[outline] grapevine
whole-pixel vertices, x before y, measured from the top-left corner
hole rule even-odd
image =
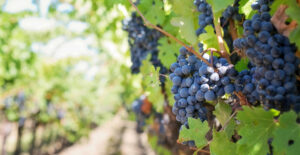
[[[126,154],[201,155],[205,154],[220,155],[298,155],[300,150],[300,0],[102,0],[66,1],[22,1],[22,5],[16,5],[16,2],[6,0],[0,12],[0,128],[1,154],[92,154]]]
[[[260,0],[248,6],[258,13],[252,13],[252,20],[248,19],[249,14],[241,14],[240,7],[245,7],[244,1],[235,1],[222,6],[222,11],[214,9],[215,2],[200,0],[195,0],[193,3],[199,13],[198,22],[199,27],[195,29],[194,33],[200,37],[208,33],[216,36],[217,46],[207,48],[207,43],[200,40],[198,44],[199,53],[192,50],[196,47],[190,47],[185,44],[174,36],[161,28],[155,26],[150,23],[133,3],[129,0],[142,18],[145,24],[161,32],[184,47],[181,47],[177,56],[177,61],[170,66],[170,73],[169,77],[173,85],[170,89],[174,97],[174,102],[172,110],[176,117],[176,120],[182,123],[179,138],[179,142],[187,145],[192,148],[197,147],[199,152],[203,148],[207,149],[207,145],[199,145],[206,138],[202,137],[195,138],[188,136],[195,128],[194,119],[203,123],[208,122],[216,125],[216,120],[222,120],[219,130],[201,135],[212,134],[212,141],[207,142],[212,152],[216,149],[214,144],[225,145],[231,144],[238,148],[245,138],[238,137],[241,133],[237,130],[233,118],[243,120],[240,116],[244,113],[243,109],[257,110],[262,106],[268,114],[270,109],[275,109],[280,111],[283,118],[286,111],[293,111],[298,112],[299,94],[296,75],[299,67],[297,67],[300,59],[295,56],[297,48],[294,44],[290,43],[289,39],[278,32],[271,21],[270,8],[272,2],[264,0]],[[217,138],[218,134],[229,134],[228,136],[234,136],[236,142],[232,142],[230,137],[224,144],[213,140]],[[242,24],[243,32],[241,38],[237,38],[237,32],[228,32],[231,27],[241,27]],[[269,146],[268,151],[273,152],[275,148],[269,139],[273,137],[266,137]],[[225,118],[220,118],[219,111],[226,110],[219,107],[228,109]],[[213,34],[205,29],[210,26],[214,29]],[[214,114],[213,119],[208,119],[212,113]],[[240,66],[247,58],[244,66]],[[220,106],[225,103],[230,105],[226,106]],[[235,54],[234,58],[230,56],[231,54]],[[239,134],[233,133],[235,129]],[[247,149],[251,150],[251,144]],[[223,36],[222,31],[226,31]],[[211,109],[211,105],[216,106]],[[231,133],[227,133],[229,129]]]

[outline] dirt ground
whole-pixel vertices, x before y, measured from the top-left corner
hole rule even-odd
[[[135,130],[135,123],[127,120],[124,117],[125,114],[120,113],[109,121],[103,124],[99,127],[93,130],[90,135],[88,139],[85,139],[76,144],[71,146],[72,147],[67,148],[60,153],[60,155],[155,155],[154,151],[152,150],[147,142],[147,136],[144,134],[138,134]]]

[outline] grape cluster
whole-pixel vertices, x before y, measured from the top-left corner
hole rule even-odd
[[[170,78],[173,82],[173,86],[171,90],[174,95],[175,102],[172,110],[175,115],[177,120],[183,124],[187,125],[187,117],[200,118],[203,122],[206,118],[207,110],[204,105],[205,105],[206,101],[213,101],[217,99],[217,97],[222,97],[226,93],[231,94],[235,91],[235,87],[232,81],[235,79],[238,73],[233,66],[228,63],[226,59],[222,58],[212,57],[206,54],[202,56],[213,65],[208,65],[199,59],[191,53],[189,53],[183,46],[180,50],[180,54],[177,59],[177,62],[173,63],[170,68],[171,71]],[[208,25],[213,25],[213,19],[211,7],[206,1],[202,0],[195,0],[194,3],[200,13],[199,20],[199,28],[196,33],[198,35],[205,32],[204,27]],[[199,43],[200,52],[204,51],[203,50],[203,45]]]
[[[298,69],[298,65],[300,64],[300,60],[295,55],[296,47],[290,43],[288,38],[278,33],[270,21],[271,17],[269,13],[269,0],[260,0],[252,4],[252,8],[259,11],[254,15],[251,20],[247,20],[243,23],[244,33],[244,37],[234,41],[234,47],[243,51],[249,59],[253,67],[250,71],[253,79],[251,84],[244,84],[244,89],[248,89],[253,91],[254,100],[259,100],[259,102],[263,104],[266,109],[275,108],[279,110],[284,111],[294,108],[295,111],[300,111],[300,101],[299,90],[297,90],[295,73]]]
[[[161,74],[163,74],[167,73],[167,69],[163,66],[158,58],[158,51],[157,47],[158,45],[158,41],[162,35],[161,34],[161,33],[154,29],[150,29],[145,26],[141,17],[137,16],[137,15],[134,11],[131,16],[131,19],[125,20],[123,20],[123,30],[127,31],[128,33],[128,40],[130,47],[131,55],[131,59],[132,63],[131,70],[132,73],[138,73],[143,60],[147,57],[148,54],[151,54],[151,58],[150,60],[155,67],[160,67]]]
[[[196,4],[197,9],[201,14],[199,16],[199,20],[197,21],[199,21],[198,25],[199,23],[199,27],[196,31],[196,34],[199,35],[200,35],[200,34],[205,32],[204,28],[208,25],[212,25],[213,27],[213,16],[211,6],[204,0],[195,0],[194,3],[195,6]]]
[[[222,19],[225,23],[226,22],[231,18],[237,21],[241,22],[243,18],[243,15],[241,14],[239,14],[239,0],[235,0],[234,5],[232,6],[228,6],[222,14]]]
[[[234,81],[235,89],[235,91],[240,92],[244,93],[243,94],[246,98],[248,103],[253,104],[251,105],[256,105],[257,101],[259,100],[259,96],[256,90],[255,80],[253,77],[253,75],[255,71],[255,67],[252,67],[250,71],[246,70],[241,71],[238,75]],[[237,98],[236,96],[235,98]]]
[[[175,115],[177,120],[183,124],[187,123],[187,117],[200,118],[202,121],[206,119],[206,114],[207,110],[203,105],[208,101],[213,101],[222,96],[226,93],[231,94],[234,90],[234,84],[231,82],[235,77],[238,74],[234,67],[228,63],[226,59],[214,57],[210,58],[210,56],[206,54],[203,56],[205,59],[213,64],[213,67],[208,65],[202,61],[198,59],[194,55],[190,53],[183,47],[180,51],[177,62],[173,63],[170,68],[172,72],[169,76],[173,83],[173,86],[171,90],[174,95],[175,102],[172,110]],[[214,68],[216,68],[216,72]]]

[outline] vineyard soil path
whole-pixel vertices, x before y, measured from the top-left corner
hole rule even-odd
[[[110,120],[103,124],[99,127],[93,130],[90,134],[89,138],[81,140],[81,141],[62,151],[59,155],[153,155],[155,154],[147,142],[147,137],[145,133],[139,134],[135,131],[136,123],[131,121],[126,120],[126,114],[123,110],[122,112],[120,112]]]

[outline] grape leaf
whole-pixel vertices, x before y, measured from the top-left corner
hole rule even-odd
[[[239,13],[244,14],[245,14],[245,18],[248,19],[253,15],[255,11],[251,8],[251,4],[257,1],[258,0],[240,0],[239,5]]]
[[[298,25],[297,26],[290,34],[289,38],[292,43],[295,43],[298,48],[300,48],[300,37],[299,39],[300,31],[300,25],[299,27],[300,21],[300,8],[296,1],[294,1],[288,0],[288,3],[287,3],[289,7],[287,8],[286,13],[289,17],[296,21]]]
[[[191,10],[195,9],[195,4],[194,6],[193,1],[188,1],[176,0],[172,0],[170,1],[172,5],[172,9],[176,15],[181,16],[193,16],[193,14],[196,14]],[[191,11],[186,11],[189,10]]]
[[[300,22],[300,8],[297,2],[298,1],[292,0],[287,0],[287,3],[288,7],[285,13],[291,18],[296,21],[297,21],[298,25]]]
[[[238,112],[237,117],[241,124],[239,126],[238,134],[242,136],[242,138],[237,142],[238,146],[238,154],[246,154],[251,155],[262,154],[266,154],[269,152],[268,139],[272,137],[273,136],[273,132],[276,126],[273,120],[273,113],[269,111],[266,111],[262,108],[255,108],[245,107],[244,106],[243,111]]]
[[[171,24],[174,26],[180,27],[179,28],[179,32],[184,39],[189,43],[193,45],[196,44],[197,40],[197,37],[195,33],[194,22],[192,18],[190,17],[175,17],[171,20]]]
[[[142,62],[141,71],[141,72],[143,76],[142,85],[144,86],[145,90],[147,93],[149,101],[151,102],[156,110],[156,111],[161,112],[162,112],[163,109],[164,97],[161,90],[159,78],[160,73],[159,72],[159,66],[156,70],[155,68],[151,63],[149,60],[150,57],[148,55],[148,59],[146,59]]]
[[[297,26],[297,28],[293,30],[290,34],[289,38],[291,42],[295,43],[299,50],[300,46],[300,37],[299,39],[300,33],[300,26]]]
[[[242,26],[236,23],[238,22],[235,21],[236,24],[235,25],[237,29],[238,36],[239,38],[243,37],[243,32],[244,34],[243,30],[243,26]]]
[[[300,125],[296,123],[297,116],[295,112],[291,111],[281,115],[279,119],[279,126],[275,129],[274,134],[274,139],[272,143],[272,144],[274,148],[274,153],[276,154],[280,154],[291,155],[298,154],[300,151]]]
[[[141,0],[139,4],[138,5],[139,10],[141,11],[147,20],[151,23],[155,25],[159,25],[163,24],[163,23],[165,19],[165,13],[163,8],[164,4],[163,1],[157,0]]]
[[[201,122],[201,120],[192,118],[189,117],[188,119],[189,129],[188,129],[184,126],[182,130],[180,132],[179,138],[179,142],[183,142],[187,141],[194,140],[197,147],[200,149],[206,145],[207,145],[207,141],[206,137],[205,137],[208,131],[209,131],[209,127],[207,121]]]
[[[212,155],[233,155],[237,154],[236,151],[237,147],[235,143],[231,142],[226,136],[227,136],[227,133],[223,131],[222,132],[218,132],[215,130],[213,130],[213,139],[211,143],[210,144],[210,150]]]
[[[279,0],[275,1],[274,1],[270,7],[270,14],[273,15],[276,11],[280,5],[285,3],[285,0],[277,1]]]
[[[164,24],[162,25],[164,30],[169,33],[173,35],[177,38],[181,38],[179,37],[180,35],[178,34],[179,28],[172,25],[171,23],[171,19],[175,17],[174,13],[171,14],[166,16],[166,19]]]
[[[235,67],[235,69],[239,72],[241,72],[243,70],[248,69],[248,64],[249,60],[246,58],[244,59],[242,59],[237,62],[234,67]]]
[[[175,102],[174,96],[171,91],[172,85],[173,85],[172,81],[168,78],[166,78],[165,86],[166,88],[166,92],[168,97],[168,101],[171,106],[173,106],[173,105]]]
[[[212,10],[214,14],[214,18],[218,19],[219,18],[222,16],[222,13],[228,6],[233,4],[234,2],[234,0],[207,0],[207,4],[208,3],[212,6]]]
[[[172,155],[170,151],[171,150],[169,150],[158,143],[159,139],[159,137],[155,135],[151,135],[147,136],[148,138],[148,143],[150,144],[151,148],[155,149],[155,151],[157,154],[164,155]]]
[[[220,103],[220,101],[215,107],[215,111],[213,113],[220,122],[223,127],[230,118],[232,111],[230,105],[224,103]],[[232,139],[231,138],[234,133],[235,124],[233,119],[231,119],[228,123],[224,130],[228,139]]]
[[[131,5],[128,0],[112,0],[114,1],[110,0],[104,0],[103,2],[107,9],[108,8],[114,8],[112,7],[116,4],[122,4],[123,5],[127,8],[129,8],[130,5],[131,7]]]
[[[203,33],[199,35],[199,39],[202,44],[203,42],[204,49],[211,48],[217,48],[215,49],[219,50],[219,46],[218,42],[217,37],[212,26],[208,25],[210,26],[206,26],[205,29],[206,33]]]
[[[192,10],[196,7],[193,5],[193,1],[192,1],[172,0],[171,3],[175,14],[173,18],[171,20],[171,24],[174,26],[179,27],[179,31],[182,37],[183,38],[189,43],[192,45],[198,44],[197,43],[197,37],[195,31],[195,27],[196,23],[195,21],[197,18],[197,13],[196,13],[192,11],[186,11],[188,10]]]
[[[168,68],[172,65],[171,64],[175,62],[177,57],[176,56],[175,54],[178,53],[180,46],[180,45],[175,42],[176,41],[171,40],[166,37],[163,37],[158,40],[159,45],[158,47],[159,51],[158,56],[161,61],[162,64]]]

